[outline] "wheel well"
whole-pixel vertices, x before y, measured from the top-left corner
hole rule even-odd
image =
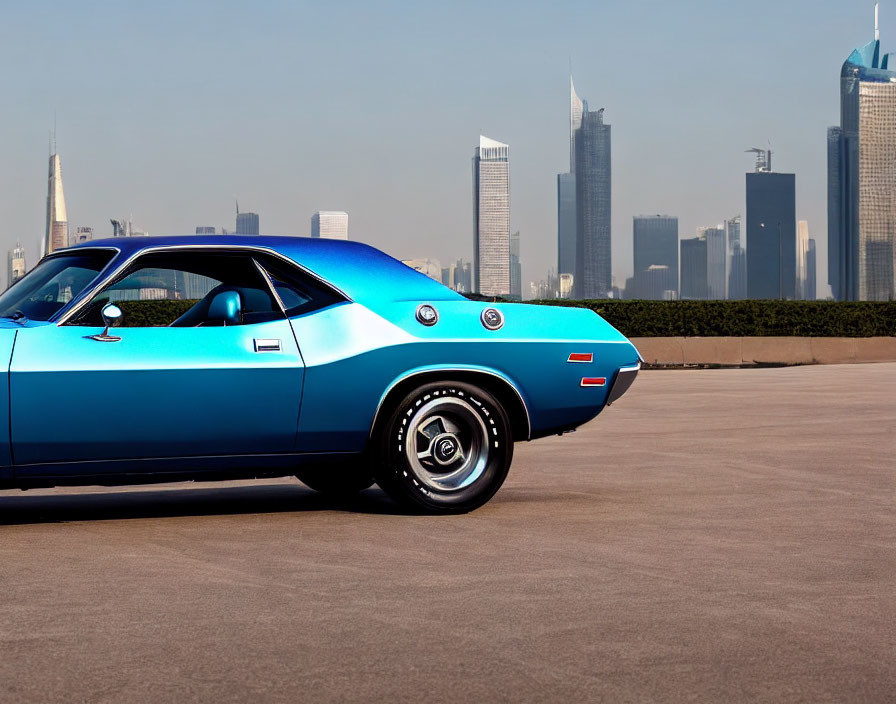
[[[511,384],[502,378],[493,374],[471,370],[456,371],[452,370],[435,370],[412,375],[402,380],[389,390],[378,410],[372,434],[376,431],[378,426],[388,421],[398,404],[414,389],[424,384],[440,381],[455,381],[469,383],[485,390],[493,395],[508,415],[514,441],[528,440],[531,432],[528,412],[519,394]]]

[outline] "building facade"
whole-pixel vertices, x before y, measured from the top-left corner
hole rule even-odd
[[[577,231],[576,266],[573,284],[576,298],[605,298],[610,296],[613,287],[611,256],[611,127],[603,121],[604,110],[590,111],[585,103],[581,125],[575,135],[575,164]]]
[[[54,152],[49,158],[48,189],[46,215],[46,229],[42,247],[42,256],[69,246],[67,214],[63,187],[60,156]]]
[[[259,216],[257,213],[249,212],[238,212],[236,216],[236,229],[235,234],[240,235],[258,235],[260,232],[259,224],[260,226]]]
[[[318,211],[313,214],[311,221],[311,236],[317,238],[322,238],[344,240],[348,240],[348,213],[343,211]]]
[[[727,281],[727,298],[732,300],[745,299],[747,295],[746,266],[746,256],[741,235],[741,216],[737,215],[725,221],[726,236],[728,244]]]
[[[634,291],[625,296],[657,300],[666,300],[671,297],[666,291],[678,292],[679,249],[678,238],[678,217],[663,215],[640,215],[633,218],[633,260],[634,264],[633,283]],[[666,284],[665,289],[658,289],[656,283],[660,280]],[[665,272],[662,276],[658,274],[659,268],[663,268]]]
[[[680,299],[685,300],[703,300],[707,298],[707,241],[705,237],[700,236],[690,239],[681,239],[680,244],[680,259],[681,263],[680,278]]]
[[[10,286],[23,277],[26,272],[26,265],[25,250],[18,241],[15,247],[8,251],[8,274],[6,284],[8,288]]]
[[[805,285],[805,300],[817,300],[817,268],[816,245],[815,239],[811,238],[808,240],[807,261],[807,269]]]
[[[751,299],[793,299],[797,296],[796,258],[795,175],[768,171],[756,171],[746,174],[746,248],[747,296]]]
[[[216,228],[213,226],[197,226],[195,229],[195,235],[206,235],[210,234],[212,235],[216,234]]]
[[[558,174],[557,179],[558,223],[558,275],[568,274],[566,282],[572,282],[576,267],[576,238],[577,226],[576,203],[575,166],[576,149],[575,144],[576,131],[581,127],[584,104],[576,93],[571,74],[570,76],[569,139],[570,143],[569,172]]]
[[[726,299],[727,293],[727,251],[726,232],[723,226],[712,228],[703,228],[702,235],[706,241],[707,262],[706,267],[707,290],[706,295],[707,299],[720,300]]]
[[[522,300],[522,274],[520,254],[520,231],[511,234],[510,241],[510,297],[517,300]]]
[[[835,300],[886,300],[896,298],[896,283],[893,272],[896,247],[896,157],[896,71],[889,68],[890,54],[881,55],[878,30],[873,41],[853,51],[842,66],[840,77],[840,125],[828,129],[828,278]]]
[[[474,292],[484,295],[505,296],[510,295],[510,203],[509,180],[509,145],[480,135],[480,142],[474,153],[473,161],[474,261],[473,286]]]

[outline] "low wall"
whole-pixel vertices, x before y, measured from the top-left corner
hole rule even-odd
[[[643,337],[630,339],[648,364],[663,365],[718,365],[735,366],[755,364],[832,364],[878,362],[896,362],[896,337],[845,338],[841,337]]]

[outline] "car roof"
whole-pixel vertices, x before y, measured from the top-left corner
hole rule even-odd
[[[144,250],[161,247],[206,246],[222,246],[262,248],[272,250],[287,257],[342,291],[350,298],[359,302],[411,300],[448,300],[463,299],[461,295],[373,247],[356,241],[291,236],[245,235],[183,235],[179,236],[146,236],[113,238],[84,242],[73,246],[71,250],[95,247],[110,247],[118,249],[124,260]]]

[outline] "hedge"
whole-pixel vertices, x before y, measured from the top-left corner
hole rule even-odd
[[[702,301],[679,301],[609,300],[603,299],[578,301],[562,300],[529,301],[537,304],[585,307],[592,309],[629,337],[690,336],[774,336],[844,337],[896,336],[896,302],[778,301],[774,300]],[[165,325],[188,310],[197,301],[191,300],[119,301],[124,317],[123,326],[133,327]]]
[[[896,302],[779,301],[774,300],[692,301],[603,300],[559,300],[532,301],[544,305],[588,307],[592,309],[628,337],[719,336],[772,336],[851,337],[896,336]]]

